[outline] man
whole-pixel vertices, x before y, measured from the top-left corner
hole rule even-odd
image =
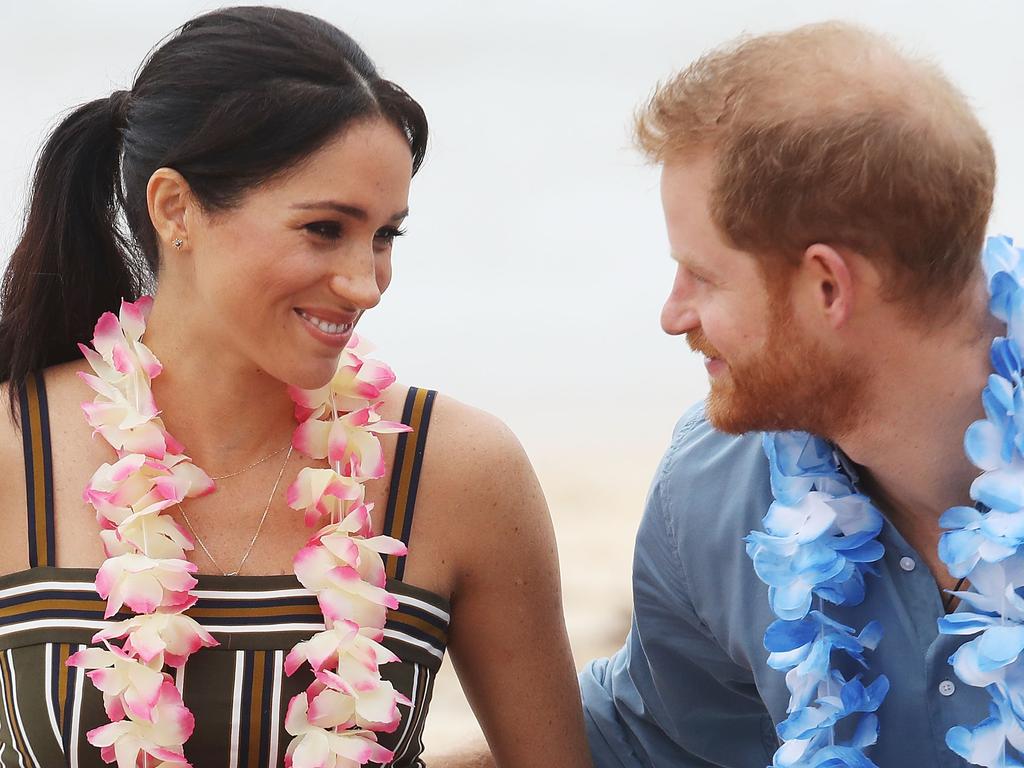
[[[947,592],[957,585],[936,553],[945,509],[970,503],[970,485],[979,472],[964,455],[964,430],[983,415],[980,395],[990,369],[989,344],[1003,329],[990,317],[979,259],[996,174],[991,144],[962,97],[935,67],[909,58],[872,32],[836,23],[747,39],[710,53],[658,89],[637,120],[638,144],[662,169],[662,199],[677,277],[662,314],[662,327],[705,356],[712,387],[706,403],[682,417],[654,481],[635,546],[633,623],[626,644],[614,657],[593,662],[580,676],[591,749],[596,766],[720,766],[750,768],[773,763],[790,699],[785,672],[768,667],[764,633],[777,617],[743,545],[748,532],[759,529],[774,497],[761,432],[800,430],[824,437],[835,447],[840,472],[885,515],[879,539],[885,549],[860,604],[835,605],[815,599],[814,608],[857,631],[876,618],[884,632],[876,650],[866,650],[865,687],[884,674],[891,688],[878,710],[878,744],[861,747],[871,761],[825,765],[965,766],[944,740],[953,725],[973,727],[988,715],[988,693],[960,682],[947,660],[964,639],[937,634],[937,620],[957,605]],[[850,680],[858,666],[834,650],[831,663]],[[852,718],[834,729],[837,742],[851,739]],[[783,752],[778,765],[820,765]]]

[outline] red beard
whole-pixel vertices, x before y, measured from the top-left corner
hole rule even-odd
[[[687,333],[687,342],[691,349],[708,357],[722,359],[728,369],[712,379],[706,409],[709,421],[718,430],[734,434],[756,431],[804,431],[835,440],[847,433],[858,423],[868,376],[855,361],[842,359],[816,341],[800,333],[789,315],[777,309],[769,319],[767,339],[760,351],[727,360],[711,345],[701,329]]]

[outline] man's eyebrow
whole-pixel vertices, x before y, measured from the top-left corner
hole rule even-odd
[[[329,200],[322,200],[293,204],[290,208],[300,210],[323,209],[333,210],[361,221],[365,221],[369,218],[367,213],[364,209],[351,205]],[[397,222],[407,217],[410,209],[406,208],[392,216],[390,221]]]
[[[692,252],[688,251],[678,251],[672,250],[670,253],[671,258],[675,261],[685,266],[692,267],[697,265],[697,261]]]
[[[690,251],[670,251],[671,258],[683,267],[706,278],[716,280],[724,280],[726,276],[718,269],[713,265],[699,259]]]

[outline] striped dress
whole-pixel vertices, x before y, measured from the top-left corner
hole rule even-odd
[[[55,562],[52,472],[46,399],[42,376],[35,376],[21,394],[27,489],[30,569],[0,577],[0,768],[100,768],[99,750],[86,742],[86,732],[107,722],[100,693],[79,669],[66,667],[67,657],[90,644],[91,636],[104,625],[104,603],[94,590],[95,569],[57,567]],[[282,672],[288,649],[325,627],[315,596],[290,576],[199,576],[197,604],[187,612],[212,633],[221,645],[195,653],[176,678],[185,703],[195,715],[195,730],[185,750],[195,768],[280,768],[290,737],[283,728],[287,703],[313,680],[307,665],[290,677]],[[381,743],[396,752],[391,766],[402,768],[421,766],[422,732],[435,677],[445,652],[450,609],[447,599],[403,582],[403,559],[387,557],[388,590],[398,596],[399,608],[388,613],[384,642],[402,661],[382,666],[382,674],[415,703],[412,709],[401,707],[402,721],[394,734],[379,734]],[[415,430],[399,436],[383,531],[408,543],[434,391],[410,388],[402,419]],[[109,621],[128,617],[120,613]]]

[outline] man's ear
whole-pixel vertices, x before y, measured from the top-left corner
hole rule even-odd
[[[809,246],[803,254],[800,281],[804,290],[804,296],[814,313],[819,315],[831,328],[839,328],[845,324],[853,313],[855,299],[854,279],[850,261],[850,254],[845,254],[831,246],[821,243],[816,243]]]
[[[178,171],[168,168],[159,168],[152,174],[147,185],[147,202],[150,218],[157,235],[162,254],[179,251],[189,243],[188,221],[192,200],[191,190],[187,181]]]

